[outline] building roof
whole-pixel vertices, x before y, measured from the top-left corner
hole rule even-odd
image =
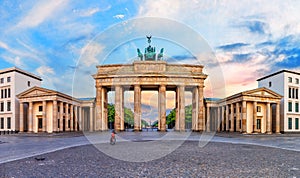
[[[83,101],[88,101],[95,100],[95,98],[93,97],[89,98],[77,98],[78,100]]]
[[[220,98],[203,98],[207,101],[216,101],[220,100]]]
[[[12,68],[8,68],[0,70],[0,74],[3,74],[13,72],[17,72],[24,75],[31,77],[38,80],[42,81],[42,78],[32,73],[28,72],[16,67],[10,67]]]
[[[47,96],[57,96],[71,100],[79,102],[79,100],[78,99],[63,93],[53,90],[40,87],[36,86],[30,88],[29,89],[24,91],[17,95],[18,98],[20,99],[36,97]]]
[[[281,73],[286,72],[294,74],[300,75],[300,73],[298,72],[287,70],[282,70],[277,72],[276,72],[272,74],[265,76],[261,78],[257,79],[257,81],[260,81],[265,79],[276,75]]]

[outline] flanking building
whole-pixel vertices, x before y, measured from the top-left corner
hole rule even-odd
[[[19,99],[20,111],[20,119],[19,132],[31,132],[35,133],[40,132],[45,132],[50,133],[54,132],[71,131],[75,131],[79,130],[79,124],[81,120],[81,105],[79,100],[63,93],[48,89],[39,87],[33,87],[17,95]]]
[[[281,103],[280,117],[281,119],[281,132],[300,132],[299,125],[300,114],[299,109],[300,98],[299,93],[300,81],[299,83],[300,77],[300,73],[292,71],[286,70],[281,70],[281,71],[268,75],[258,79],[258,86],[261,87],[265,87],[269,89],[274,91],[283,96]]]
[[[26,71],[20,69],[15,67],[0,70],[0,89],[1,93],[0,98],[0,131],[15,131],[19,130],[19,112],[20,114],[18,98],[16,96],[17,94],[22,92],[34,86],[40,86],[42,79],[38,76]]]
[[[280,101],[282,96],[269,89],[263,87],[238,93],[228,97],[221,99],[217,100],[205,99],[206,121],[206,131],[221,131],[238,132],[250,134],[253,133],[268,133],[268,134],[280,132]]]

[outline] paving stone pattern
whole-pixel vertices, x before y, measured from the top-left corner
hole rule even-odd
[[[198,146],[199,142],[191,141],[184,141],[186,142],[173,152],[162,158],[147,162],[129,162],[118,160],[108,156],[101,152],[92,145],[79,146],[37,156],[11,162],[0,164],[0,177],[300,177],[300,154],[299,152],[261,146],[251,145],[212,142],[202,148]],[[46,158],[39,161],[34,158]],[[121,145],[126,143],[116,143]]]

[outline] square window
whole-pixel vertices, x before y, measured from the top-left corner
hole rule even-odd
[[[295,80],[296,85],[297,84],[299,84],[299,79],[297,77]]]
[[[1,78],[0,81],[1,84],[5,83],[4,82],[4,78]]]
[[[43,106],[39,106],[39,112],[42,112],[43,110]]]
[[[292,83],[292,77],[288,77],[288,82],[291,83]]]
[[[261,106],[257,106],[257,112],[261,112]]]
[[[11,82],[11,77],[7,77],[7,81],[8,83]]]

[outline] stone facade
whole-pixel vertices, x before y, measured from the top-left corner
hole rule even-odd
[[[206,127],[207,131],[228,131],[232,132],[253,133],[273,133],[271,132],[280,133],[280,101],[282,96],[266,88],[258,88],[256,89],[247,91],[236,94],[220,100],[211,100],[207,99],[205,102],[206,108]]]
[[[204,87],[204,80],[208,77],[203,72],[203,65],[169,64],[164,61],[136,61],[130,64],[101,65],[97,66],[97,73],[93,75],[96,85],[96,98],[77,99],[59,92],[39,87],[33,87],[21,93],[17,96],[20,102],[20,126],[19,130],[22,132],[46,132],[50,133],[54,132],[73,131],[104,131],[108,130],[108,91],[114,91],[115,97],[115,117],[114,128],[117,132],[125,130],[124,115],[124,91],[134,91],[134,130],[139,132],[142,128],[141,92],[145,90],[158,91],[158,129],[166,132],[166,91],[175,91],[176,108],[175,131],[186,131],[185,118],[185,91],[192,92],[192,120],[191,129],[194,131],[204,131],[208,132],[217,131],[223,131],[247,133],[279,133],[281,125],[280,120],[280,101],[282,96],[264,87],[239,93],[222,99],[214,100],[208,98],[204,99],[203,91]]]
[[[159,112],[158,127],[160,131],[166,131],[166,91],[170,90],[176,92],[176,119],[175,130],[181,131],[185,131],[185,99],[184,92],[188,90],[192,92],[194,97],[193,102],[193,116],[192,130],[197,131],[202,131],[204,127],[204,108],[203,95],[204,81],[208,76],[202,72],[203,65],[169,64],[165,61],[136,61],[132,64],[120,65],[101,65],[97,66],[98,72],[93,76],[96,83],[96,130],[107,130],[107,106],[107,90],[115,90],[115,123],[114,127],[116,131],[124,130],[124,90],[134,90],[134,130],[141,130],[141,90],[149,90],[158,91],[158,108]]]
[[[31,132],[35,133],[40,132],[48,132],[46,133],[69,131],[74,131],[81,130],[81,113],[81,106],[80,101],[72,97],[62,93],[56,91],[43,88],[39,87],[33,87],[17,95],[19,99],[20,105],[20,123],[19,132]]]

